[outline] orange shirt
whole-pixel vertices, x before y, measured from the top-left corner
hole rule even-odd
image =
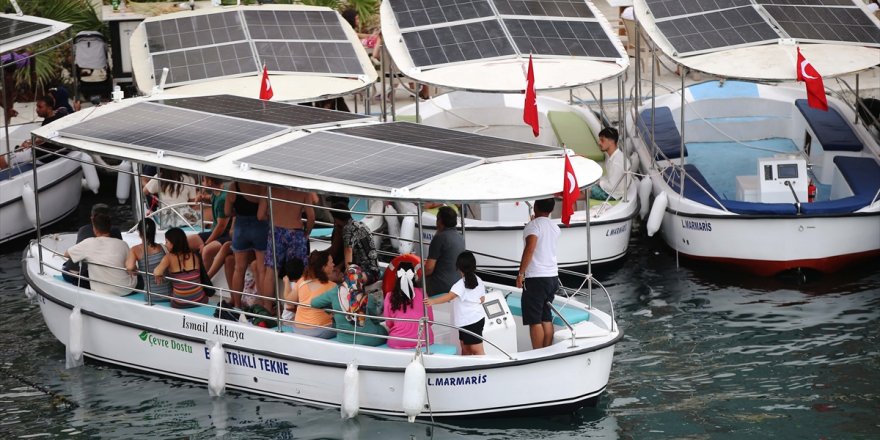
[[[329,290],[337,287],[333,282],[322,283],[316,279],[313,280],[299,281],[296,285],[299,303],[304,304],[311,304],[312,299],[321,295]],[[298,324],[300,323],[326,327],[332,327],[331,315],[321,309],[315,309],[307,307],[298,307],[295,316],[294,322]],[[317,328],[307,325],[297,325],[296,327],[307,329],[312,328]]]

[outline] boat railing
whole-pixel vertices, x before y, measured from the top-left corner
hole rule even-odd
[[[574,328],[564,316],[552,303],[553,302],[548,301],[547,303],[552,312],[559,317],[568,329],[571,335],[571,345],[569,348],[576,348],[576,332]]]
[[[857,124],[860,122],[867,128],[869,125],[877,131],[876,135],[872,134],[875,141],[880,142],[880,119],[874,115],[870,108],[866,106],[863,100],[859,98],[859,78],[857,74],[856,79],[856,86],[855,91],[846,80],[839,77],[834,77],[840,87],[841,86],[840,90],[834,91],[835,95],[842,101],[852,106],[855,114],[855,119],[853,122]],[[852,95],[853,99],[849,99]]]

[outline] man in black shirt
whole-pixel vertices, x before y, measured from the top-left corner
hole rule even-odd
[[[55,112],[55,101],[53,97],[48,94],[37,99],[36,104],[36,112],[38,116],[43,118],[42,126],[44,126],[66,115]],[[0,169],[4,169],[14,164],[31,160],[31,152],[24,152],[22,151],[33,146],[31,140],[27,139],[17,148],[15,153],[11,155],[8,161],[5,156],[0,155]],[[36,145],[40,145],[42,141],[38,140]]]

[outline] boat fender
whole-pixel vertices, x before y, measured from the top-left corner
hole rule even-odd
[[[94,194],[99,193],[100,183],[93,159],[88,154],[82,153],[80,155],[81,165],[87,186]]]
[[[647,233],[650,238],[660,229],[662,222],[668,203],[668,199],[665,191],[659,194],[655,199],[650,211],[647,224]]]
[[[133,170],[130,161],[122,161],[118,168],[116,192],[116,196],[119,204],[125,204],[129,197],[131,189],[133,176],[129,173]]]
[[[343,420],[355,417],[359,411],[359,377],[358,366],[356,362],[351,362],[348,365],[344,374],[343,389],[343,396],[341,408],[341,416]]]
[[[640,180],[638,188],[638,193],[640,205],[639,212],[640,218],[644,221],[649,212],[650,202],[650,196],[652,188],[652,182],[650,176],[645,176]]]
[[[395,215],[399,213],[392,205],[385,206],[386,222],[388,229],[388,235],[389,235],[392,248],[398,249],[400,243],[398,238],[400,231],[400,218]]]
[[[371,200],[369,203],[369,214],[364,217],[362,221],[374,234],[372,236],[374,248],[381,249],[382,236],[374,233],[380,231],[385,224],[385,220],[382,214],[384,209],[384,203],[380,200]]]
[[[411,264],[415,271],[415,276],[416,280],[421,279],[422,273],[421,260],[416,254],[404,254],[396,257],[386,266],[382,282],[383,293],[387,294],[393,291],[397,282],[397,271],[402,263],[406,262]]]
[[[225,367],[226,354],[222,344],[218,341],[206,341],[209,348],[210,358],[208,385],[210,397],[218,397],[223,394],[225,387],[226,365]]]
[[[637,153],[634,153],[630,155],[630,164],[629,171],[631,172],[635,172],[635,173],[639,172],[640,161],[639,157]]]
[[[22,200],[27,218],[34,227],[36,227],[37,223],[36,202],[34,189],[29,182],[23,184],[22,191]]]
[[[408,214],[418,214],[418,207],[415,203],[409,202],[401,202],[399,201],[394,203],[399,213]]]
[[[406,367],[404,378],[402,407],[410,423],[414,422],[416,417],[420,414],[425,407],[427,402],[427,395],[426,384],[427,378],[425,369],[422,363],[421,353],[417,352],[416,356],[410,364]]]
[[[412,253],[414,246],[414,240],[416,239],[415,232],[415,217],[406,217],[402,219],[400,227],[400,236],[398,251],[399,253],[404,254]]]
[[[69,317],[69,329],[68,342],[66,348],[66,369],[75,368],[83,365],[82,316],[80,306],[75,306],[72,311]]]
[[[25,291],[25,295],[27,299],[32,300],[36,298],[36,291],[30,286],[26,286]]]

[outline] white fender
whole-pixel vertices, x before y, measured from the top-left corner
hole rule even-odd
[[[398,238],[400,233],[400,218],[395,215],[399,212],[392,205],[385,206],[386,222],[388,229],[388,235],[391,237],[390,240],[392,248],[397,249],[399,248],[400,242]]]
[[[639,171],[640,160],[638,154],[633,152],[630,156],[630,164],[629,171],[634,173],[638,173]]]
[[[226,365],[225,367],[226,354],[222,344],[218,341],[206,341],[209,348],[210,359],[208,383],[209,393],[211,397],[218,397],[223,394],[225,387]]]
[[[28,219],[35,228],[37,224],[37,218],[35,192],[29,181],[22,186],[22,200],[25,210],[26,215]]]
[[[418,214],[418,207],[415,203],[398,201],[394,203],[399,213],[408,214]]]
[[[83,365],[83,336],[81,306],[75,306],[72,311],[69,317],[69,331],[68,342],[66,348],[66,369],[75,368]]]
[[[659,194],[655,199],[648,218],[647,227],[647,233],[650,238],[660,229],[662,222],[668,203],[668,199],[665,191]]]
[[[28,285],[25,289],[25,295],[28,299],[32,300],[37,297],[36,296],[36,292],[32,287]]]
[[[401,222],[400,229],[398,253],[403,254],[412,253],[414,246],[414,241],[416,238],[415,217],[405,217]]]
[[[384,210],[384,202],[380,200],[371,200],[369,204],[369,212],[373,214],[364,217],[364,222],[370,228],[373,233],[381,230],[385,224],[385,218],[382,214]],[[375,233],[372,237],[374,246],[377,250],[381,248],[382,240],[383,237]]]
[[[130,196],[133,175],[129,174],[132,170],[130,161],[123,161],[118,167],[116,194],[119,204],[124,204]]]
[[[406,415],[410,423],[414,422],[415,418],[422,412],[427,402],[426,385],[427,378],[425,369],[421,362],[421,355],[419,352],[414,359],[407,367],[405,371],[403,390],[403,395],[402,406]]]
[[[342,419],[349,419],[357,416],[359,409],[359,375],[357,363],[353,362],[348,364],[347,368],[344,374],[343,387],[343,396],[341,408],[341,415]]]
[[[81,153],[79,157],[84,176],[87,186],[93,193],[97,194],[100,187],[100,183],[97,172],[95,168],[93,159],[87,154]]]
[[[650,206],[650,196],[652,188],[652,182],[650,176],[645,176],[639,181],[638,191],[638,195],[640,204],[639,213],[641,219],[644,220],[648,214]]]

